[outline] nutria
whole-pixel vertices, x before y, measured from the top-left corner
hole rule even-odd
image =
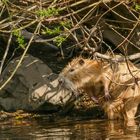
[[[105,110],[109,118],[112,119],[116,118],[115,111],[114,113],[114,108],[119,106],[120,109],[118,110],[120,114],[116,116],[123,116],[126,120],[129,118],[134,118],[136,111],[132,111],[131,115],[127,112],[131,109],[130,108],[128,109],[127,99],[133,98],[135,94],[134,88],[131,87],[132,84],[134,87],[133,76],[137,76],[139,79],[139,69],[135,67],[132,63],[128,61],[127,63],[125,62],[118,63],[113,69],[112,64],[109,63],[109,62],[101,60],[83,59],[85,58],[79,57],[74,59],[62,70],[62,71],[59,75],[59,83],[60,81],[62,87],[72,91],[78,95],[78,91],[82,90],[90,96],[94,101],[98,102],[99,97],[104,96],[107,98],[110,98],[110,95],[112,99],[108,100],[104,100],[104,102],[102,106]],[[138,99],[137,102],[134,108],[136,108],[133,110],[137,110],[137,106],[139,101]],[[126,112],[123,114],[128,114],[126,115],[122,115],[122,112]],[[138,93],[135,97],[139,96],[139,94]],[[122,88],[122,91],[118,90]],[[123,88],[123,85],[127,85],[125,86]],[[127,110],[126,107],[126,103],[127,105]],[[112,108],[113,105],[113,110]]]
[[[73,59],[72,62],[69,63],[60,74],[59,77],[59,81],[62,82],[65,87],[65,88],[73,90],[74,92],[78,89],[81,89],[88,93],[90,97],[96,101],[93,95],[93,93],[95,89],[96,88],[95,85],[100,87],[103,88],[104,88],[105,97],[109,98],[110,97],[108,89],[109,86],[112,73],[108,69],[104,68],[103,64],[98,61],[94,61],[90,59],[84,59],[80,57],[79,58]],[[107,79],[106,74],[110,75],[109,76]]]
[[[59,75],[59,80],[65,88],[69,89],[75,92],[80,89],[84,90],[85,92],[89,94],[92,99],[93,97],[93,93],[96,94],[96,96],[98,95],[97,92],[101,92],[97,89],[103,89],[103,92],[101,93],[104,93],[106,98],[110,98],[109,90],[110,84],[116,77],[116,82],[120,81],[119,80],[118,78],[120,78],[124,81],[125,81],[125,76],[124,76],[121,78],[120,75],[121,74],[118,74],[116,69],[112,69],[112,68],[108,62],[104,62],[100,60],[85,59],[81,57],[79,57],[74,59],[63,69],[63,70]],[[118,66],[121,71],[124,70],[122,67],[127,67],[125,63],[122,64]],[[96,93],[95,92],[95,90],[97,90]],[[128,68],[127,71],[128,73]],[[126,71],[125,72],[126,74]]]

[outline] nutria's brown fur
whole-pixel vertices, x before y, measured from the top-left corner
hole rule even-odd
[[[59,80],[61,81],[63,88],[65,88],[73,91],[77,93],[78,90],[84,90],[91,98],[94,96],[99,99],[100,97],[104,95],[108,97],[110,93],[112,98],[108,101],[104,100],[102,105],[101,105],[105,110],[109,118],[112,119],[119,117],[120,118],[125,118],[123,119],[127,120],[130,118],[134,118],[137,108],[138,105],[140,100],[138,99],[140,95],[140,93],[136,94],[134,89],[135,89],[137,85],[133,84],[133,78],[131,74],[130,75],[130,70],[136,77],[140,78],[139,70],[130,62],[127,63],[125,62],[120,63],[114,66],[116,67],[113,69],[110,63],[100,60],[96,60],[86,59],[79,57],[77,58],[72,60],[63,70],[60,74],[59,76]],[[128,101],[131,104],[133,103],[132,99],[137,98],[137,103],[132,107],[132,104],[129,109]],[[128,86],[123,86],[123,84],[125,84]],[[114,111],[117,110],[117,113]],[[129,70],[128,68],[129,65]]]

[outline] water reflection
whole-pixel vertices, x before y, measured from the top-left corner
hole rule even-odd
[[[48,122],[45,120],[41,118],[42,119],[29,121],[30,120],[24,121],[15,121],[1,122],[0,127],[0,140],[51,140],[102,140],[123,139],[127,139],[136,140],[140,139],[140,133],[138,125],[135,127],[127,127],[126,128],[122,121],[117,121],[97,120],[93,120],[73,121],[65,121],[67,120],[62,121],[52,122]]]

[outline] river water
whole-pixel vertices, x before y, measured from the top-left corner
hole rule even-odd
[[[44,118],[40,118],[32,120],[18,120],[4,121],[0,122],[0,140],[114,140],[118,139],[125,140],[136,140],[140,139],[139,121],[138,123],[137,121],[137,127],[126,127],[123,123],[123,121],[118,121],[98,120],[65,120],[65,119],[54,121],[46,121],[44,116]]]

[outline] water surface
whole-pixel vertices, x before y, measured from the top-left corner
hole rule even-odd
[[[126,127],[123,123],[123,121],[118,121],[98,120],[68,120],[64,119],[64,120],[51,121],[47,121],[44,116],[44,118],[42,118],[31,120],[16,120],[6,121],[0,122],[0,140],[114,140],[119,139],[124,140],[128,139],[129,140],[136,140],[140,139],[140,132],[138,124],[137,126],[137,130],[136,127]]]

